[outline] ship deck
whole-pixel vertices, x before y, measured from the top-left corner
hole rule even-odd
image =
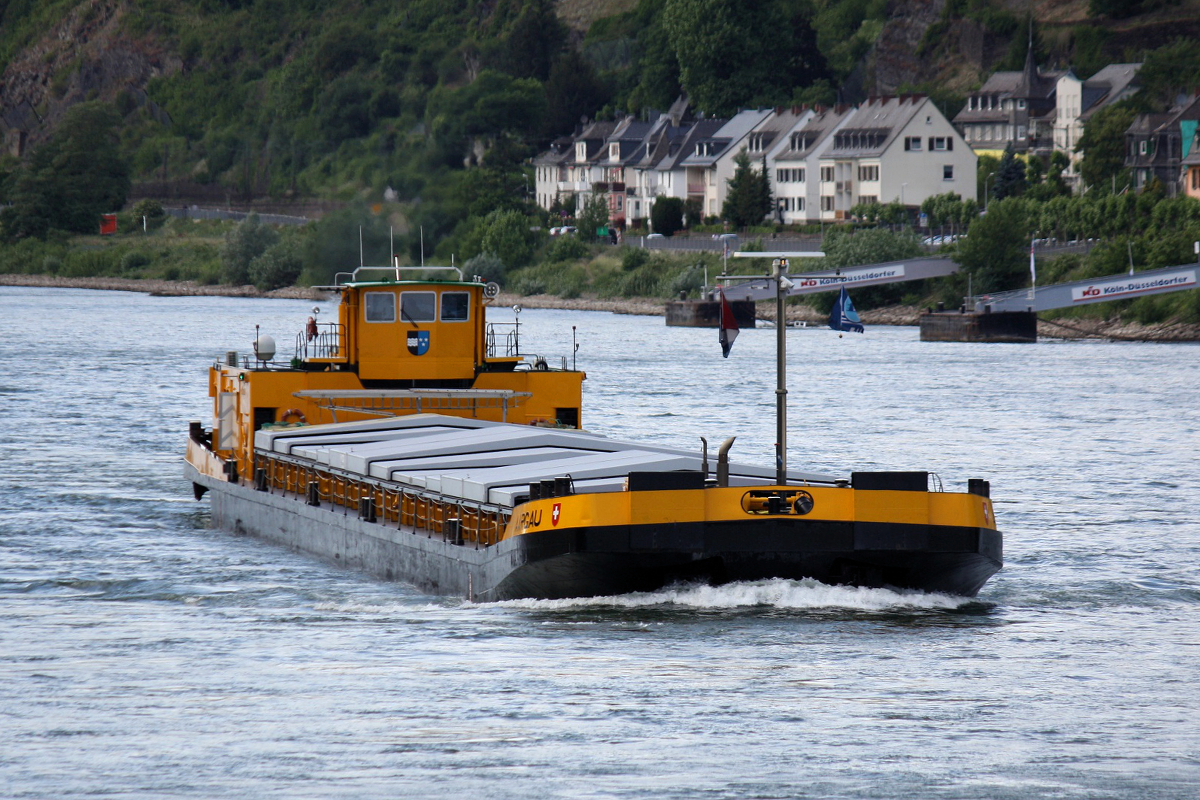
[[[531,485],[569,477],[575,493],[617,492],[625,489],[630,472],[715,472],[716,456],[705,457],[702,452],[643,443],[622,442],[579,430],[535,427],[434,414],[417,414],[400,417],[312,426],[263,428],[255,434],[256,450],[348,476],[403,486],[418,491],[450,496],[476,503],[510,509],[528,497]],[[729,469],[729,486],[761,486],[775,483],[774,469],[731,462]],[[835,485],[840,480],[835,476],[789,470],[789,484]]]

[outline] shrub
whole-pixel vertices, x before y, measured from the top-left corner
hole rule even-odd
[[[129,273],[134,272],[147,265],[153,260],[151,255],[142,250],[132,250],[127,252],[121,257],[120,264],[122,273]]]
[[[545,282],[535,275],[522,275],[516,279],[512,288],[513,292],[522,296],[529,296],[547,293]]]
[[[565,235],[555,238],[552,242],[546,252],[546,260],[550,262],[561,262],[576,261],[587,257],[590,251],[588,245],[577,236]]]
[[[132,206],[132,213],[139,217],[144,216],[150,219],[155,219],[163,217],[165,213],[161,203],[157,200],[146,198],[139,201]]]
[[[670,294],[677,297],[681,292],[691,295],[698,293],[703,285],[704,277],[702,269],[695,267],[690,267],[675,276],[669,283]]]
[[[490,252],[495,254],[504,264],[515,268],[528,264],[532,257],[537,237],[536,233],[530,230],[529,220],[520,211],[510,210],[496,210],[489,213],[484,219],[481,226],[480,252]]]
[[[635,270],[647,263],[650,259],[650,253],[642,248],[625,248],[621,260],[623,270],[628,272]]]
[[[654,232],[669,236],[683,228],[684,202],[681,198],[664,197],[657,200],[651,210],[651,221]]]
[[[277,242],[251,261],[248,270],[248,278],[260,290],[265,291],[293,285],[302,271],[303,263],[301,248],[296,236],[288,236]]]
[[[503,284],[505,277],[505,266],[501,259],[493,252],[483,252],[467,260],[463,265],[464,275],[468,277],[478,276],[485,282],[495,282]]]
[[[236,285],[243,285],[250,282],[250,266],[252,261],[261,255],[278,240],[278,236],[274,230],[260,223],[258,216],[252,213],[235,228],[226,234],[221,250],[222,278],[225,283]]]

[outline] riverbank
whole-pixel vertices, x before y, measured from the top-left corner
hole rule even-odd
[[[321,300],[326,298],[328,294],[306,287],[286,287],[264,293],[251,285],[240,286],[199,284],[193,281],[175,281],[105,277],[84,277],[72,278],[42,275],[5,274],[0,276],[0,285],[51,288],[74,288],[145,293],[156,296],[215,296]]]
[[[9,274],[0,276],[0,285],[141,292],[157,296],[216,296],[317,300],[328,300],[328,294],[308,287],[288,287],[263,293],[253,286],[206,285],[188,281],[145,280],[107,277],[77,278],[38,275]],[[1038,321],[1039,337],[1065,339],[1099,338],[1123,341],[1150,341],[1177,342],[1200,341],[1200,324],[1171,322],[1149,325],[1117,319],[1062,318]],[[562,298],[546,295],[522,296],[502,292],[495,301],[500,305],[553,309],[597,311],[634,315],[660,316],[664,314],[665,300],[650,298],[600,298],[594,297]],[[915,306],[892,306],[860,312],[864,324],[914,326],[919,323],[920,308]],[[787,308],[788,324],[824,325],[828,317],[809,306],[795,305]],[[775,322],[774,302],[758,303],[757,315],[760,320]]]

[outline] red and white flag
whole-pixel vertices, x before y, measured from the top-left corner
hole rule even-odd
[[[723,357],[727,358],[734,342],[739,332],[739,327],[730,305],[726,299],[722,290],[720,290],[721,313],[719,331],[719,341],[721,345]]]

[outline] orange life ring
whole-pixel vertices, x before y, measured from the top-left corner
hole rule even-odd
[[[296,417],[299,423],[306,423],[306,417],[298,408],[290,408],[283,413],[281,417],[281,422],[288,422],[290,417]]]

